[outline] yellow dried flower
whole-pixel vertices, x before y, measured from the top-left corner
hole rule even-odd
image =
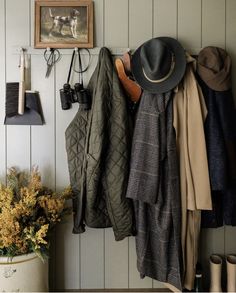
[[[35,205],[37,201],[37,196],[38,192],[30,189],[26,187],[24,187],[20,189],[21,200],[26,206],[31,207],[35,206]]]
[[[66,187],[62,193],[62,197],[65,199],[69,199],[72,198],[73,191],[72,190],[71,186],[67,186],[69,187]]]
[[[17,219],[22,218],[20,217],[30,216],[32,213],[34,206],[25,205],[25,204],[22,200],[20,201],[14,205],[15,206],[11,209],[10,213]]]
[[[0,209],[3,206],[10,206],[12,201],[13,201],[14,194],[12,190],[8,187],[6,187],[2,184],[0,184]]]
[[[46,245],[48,244],[46,240],[44,239],[47,235],[48,230],[49,228],[49,224],[46,224],[42,226],[41,227],[35,234],[34,228],[35,230],[35,228],[31,226],[32,227],[26,228],[24,230],[25,235],[26,233],[26,239],[30,240],[34,244],[34,248],[37,250],[41,248],[41,244],[45,244]]]
[[[39,172],[37,167],[34,167],[31,172],[30,180],[28,186],[29,189],[37,191],[41,189],[42,188],[41,177],[40,173]]]
[[[35,235],[36,241],[39,244],[47,244],[47,241],[44,239],[47,235],[48,230],[49,226],[49,224],[46,224],[42,226],[39,231],[37,231]]]
[[[19,222],[14,219],[11,214],[7,208],[3,208],[1,213],[0,214],[0,224],[1,228],[0,233],[1,245],[2,247],[6,247],[11,245],[15,243],[16,239],[19,237],[21,230]]]
[[[34,251],[40,255],[44,253],[48,250],[49,244],[47,239],[49,231],[61,218],[68,210],[65,205],[65,200],[71,197],[72,191],[70,187],[66,188],[63,193],[56,193],[49,189],[42,186],[40,173],[37,168],[32,169],[30,176],[24,172],[19,172],[14,168],[10,168],[7,179],[7,186],[0,184],[0,254],[13,256],[24,253],[28,253]]]
[[[53,196],[41,196],[39,199],[39,203],[40,205],[45,211],[48,216],[49,219],[53,222],[55,222],[59,220],[60,215],[62,212],[64,208],[65,204],[65,199],[60,197],[58,198],[57,198],[54,193]]]

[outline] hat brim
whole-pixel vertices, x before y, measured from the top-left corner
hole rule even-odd
[[[171,75],[166,80],[159,83],[152,82],[147,79],[144,74],[141,62],[140,53],[141,49],[143,45],[140,46],[134,53],[131,60],[131,67],[133,75],[137,83],[145,90],[151,93],[164,93],[169,91],[176,87],[182,79],[184,75],[186,67],[186,58],[185,51],[178,41],[172,38],[168,37],[157,37],[156,39],[163,41],[169,47],[173,53],[175,57],[175,64],[174,69]]]

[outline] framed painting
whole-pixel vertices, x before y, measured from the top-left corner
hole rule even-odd
[[[35,0],[35,35],[34,44],[35,48],[72,48],[76,47],[83,48],[93,48],[93,3],[91,0],[69,1],[64,1],[60,0],[56,1],[50,0],[49,1]]]

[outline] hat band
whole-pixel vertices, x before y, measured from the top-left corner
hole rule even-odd
[[[144,75],[147,80],[153,83],[160,83],[166,80],[170,77],[173,72],[175,65],[175,61],[173,55],[172,56],[172,60],[170,69],[166,76],[160,79],[156,80],[150,79],[147,75],[144,70],[144,68],[142,68],[143,72]]]

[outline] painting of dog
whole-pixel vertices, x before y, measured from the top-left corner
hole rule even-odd
[[[75,9],[72,9],[69,16],[67,16],[53,15],[52,10],[53,9],[49,8],[49,14],[53,22],[52,25],[51,29],[49,31],[49,36],[52,36],[52,32],[53,30],[58,28],[58,30],[61,35],[65,35],[63,32],[63,26],[67,26],[71,29],[70,30],[72,37],[76,39],[77,37],[77,32],[78,18],[80,14],[79,10]]]
[[[35,32],[36,40],[36,47],[55,47],[59,48],[72,47],[84,47],[91,48],[93,45],[93,8],[92,1],[78,1],[77,5],[75,1],[47,1],[36,0],[36,14],[35,18],[36,34]],[[72,3],[74,5],[67,6]]]

